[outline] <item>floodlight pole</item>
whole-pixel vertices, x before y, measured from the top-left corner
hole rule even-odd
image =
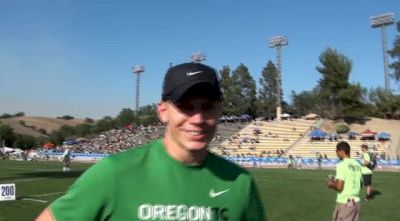
[[[388,64],[387,45],[387,41],[386,26],[388,26],[394,24],[394,13],[387,13],[380,15],[376,16],[372,16],[370,19],[370,23],[372,28],[376,28],[381,27],[382,45],[383,52],[384,70],[385,90],[390,91],[389,69]]]
[[[135,104],[136,104],[135,108],[136,114],[139,110],[139,106],[140,84],[140,76],[144,71],[144,66],[140,65],[135,65],[137,66],[132,67],[132,72],[137,75],[136,80],[136,100]]]
[[[269,39],[269,47],[272,48],[276,48],[276,68],[277,72],[276,77],[276,84],[277,88],[276,95],[277,93],[276,110],[276,117],[279,122],[281,119],[282,110],[281,105],[282,101],[281,100],[281,73],[281,47],[287,45],[288,41],[287,37],[283,36],[274,36]]]
[[[192,54],[190,59],[192,63],[201,63],[206,60],[206,55],[204,53],[198,52],[196,53],[194,53]]]
[[[386,42],[387,37],[385,25],[381,27],[382,43],[383,54],[384,68],[384,74],[385,84],[385,88],[388,92],[390,90],[389,73],[388,63],[387,46],[387,40]]]

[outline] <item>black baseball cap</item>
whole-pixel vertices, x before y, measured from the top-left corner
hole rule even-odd
[[[184,63],[172,67],[168,70],[164,78],[162,96],[163,101],[170,100],[174,103],[177,103],[185,97],[194,96],[204,96],[209,98],[209,99],[222,101],[222,93],[220,89],[219,80],[216,71],[212,68],[206,65],[198,63]]]

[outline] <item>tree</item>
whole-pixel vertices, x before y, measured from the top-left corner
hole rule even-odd
[[[25,116],[25,113],[23,112],[18,112],[13,115],[16,117],[20,117]]]
[[[15,141],[14,146],[23,150],[29,149],[33,148],[38,145],[36,141],[35,137],[34,137],[30,135],[17,135],[17,137]]]
[[[343,103],[339,96],[340,91],[349,87],[349,83],[348,81],[352,66],[352,61],[334,49],[328,48],[320,55],[319,60],[322,65],[316,67],[317,70],[322,76],[318,83],[319,98],[323,107],[323,115],[329,118],[333,118],[342,117]]]
[[[48,137],[48,141],[57,145],[62,145],[62,144],[65,140],[65,138],[63,134],[57,131],[53,131]]]
[[[249,114],[255,117],[256,111],[256,85],[254,80],[250,74],[247,67],[243,64],[240,64],[234,72],[233,70],[232,79],[232,104],[234,108],[234,115]]]
[[[94,120],[88,117],[85,118],[85,123],[94,123]]]
[[[400,110],[400,97],[399,95],[395,95],[391,92],[379,87],[371,90],[369,94],[369,98],[373,105],[375,109],[373,114],[377,117],[386,118],[393,118],[396,111]]]
[[[115,120],[118,124],[120,127],[124,127],[124,126],[132,124],[135,120],[135,112],[129,108],[123,108],[118,115]]]
[[[58,131],[58,133],[60,133],[64,138],[68,138],[72,137],[76,135],[76,132],[75,127],[74,127],[67,125],[62,125]]]
[[[8,125],[0,123],[0,146],[4,145],[3,144],[3,141],[6,146],[12,146],[16,138],[15,134],[14,133],[12,128]]]
[[[106,116],[104,117],[98,121],[97,122],[95,125],[94,130],[95,133],[98,133],[116,128],[117,125],[115,121],[109,116]]]
[[[0,118],[1,119],[5,119],[13,117],[13,115],[6,113],[5,113],[1,115]]]
[[[350,84],[345,88],[340,91],[339,90],[338,97],[339,99],[342,107],[341,114],[346,122],[351,123],[355,121],[362,121],[362,119],[367,111],[366,98],[366,89],[362,88],[362,86],[358,83],[356,84]]]
[[[400,35],[397,35],[396,39],[394,41],[394,46],[392,50],[388,51],[389,55],[395,60],[391,65],[390,63],[390,68],[394,70],[394,72],[393,77],[398,81],[400,81]],[[400,21],[398,22],[397,23],[397,29],[399,33],[400,31]]]
[[[49,142],[49,138],[44,136],[38,136],[40,137],[36,137],[36,142],[38,146],[41,146],[46,143]]]
[[[47,133],[47,132],[44,128],[40,128],[39,130],[38,128],[38,132],[39,132],[44,135],[48,134]]]
[[[319,113],[320,112],[317,107],[318,107],[316,101],[318,99],[315,91],[304,91],[298,94],[296,94],[293,90],[292,93],[292,100],[293,110],[295,110],[295,114],[300,116],[308,113],[313,112]]]
[[[220,70],[220,78],[221,76],[220,83],[220,87],[222,88],[224,96],[224,99],[222,103],[223,107],[223,110],[224,114],[229,115],[233,115],[235,111],[233,110],[235,109],[233,105],[233,85],[231,73],[229,66],[223,66],[222,70]]]
[[[75,118],[74,117],[69,115],[65,115],[61,117],[57,117],[57,119],[71,120]]]
[[[78,125],[75,128],[76,135],[79,137],[86,137],[86,136],[91,134],[93,130],[94,126],[90,124],[86,123]]]
[[[275,110],[277,99],[277,86],[276,82],[277,74],[277,70],[274,64],[270,61],[269,60],[267,64],[264,68],[262,72],[261,78],[259,79],[259,83],[261,87],[258,91],[257,114],[258,115],[263,115],[265,116],[275,112]]]
[[[159,122],[156,109],[157,108],[156,104],[151,104],[153,105],[147,105],[139,108],[137,115],[133,121],[137,121],[137,123],[147,125],[145,124],[150,124]]]

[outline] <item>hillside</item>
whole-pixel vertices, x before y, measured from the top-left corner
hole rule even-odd
[[[350,124],[350,130],[353,131],[357,132],[361,132],[367,129],[370,129],[374,131],[381,132],[387,132],[391,135],[392,147],[390,155],[394,156],[399,153],[400,147],[400,121],[398,120],[391,120],[375,118],[370,118],[364,123],[366,124]],[[321,129],[328,132],[333,132],[335,129],[335,122],[334,122],[330,120],[325,120],[323,124],[321,125]]]
[[[43,136],[43,134],[39,133],[37,130],[41,128],[45,129],[49,133],[55,130],[57,130],[63,125],[76,126],[84,123],[85,119],[76,119],[68,120],[44,117],[24,116],[22,117],[16,117],[5,119],[0,119],[0,123],[1,122],[8,125],[13,128],[14,132],[19,134],[23,134],[30,135],[37,137],[39,136]],[[24,121],[26,126],[21,125],[19,121]],[[29,126],[35,126],[36,130],[29,128]]]

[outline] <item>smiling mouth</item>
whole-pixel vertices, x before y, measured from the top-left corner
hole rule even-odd
[[[192,135],[196,136],[201,135],[203,135],[207,133],[205,131],[191,130],[184,130],[184,132],[189,134]]]

